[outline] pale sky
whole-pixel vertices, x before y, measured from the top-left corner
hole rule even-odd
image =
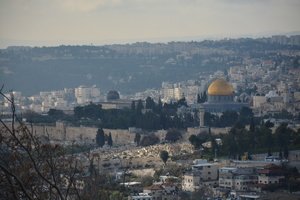
[[[258,36],[294,32],[300,32],[300,0],[0,0],[0,49],[9,45],[34,45],[87,44],[102,44],[144,41],[163,41],[182,40],[199,38],[217,38],[247,36]]]

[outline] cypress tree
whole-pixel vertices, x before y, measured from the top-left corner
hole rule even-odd
[[[99,128],[97,132],[96,138],[96,142],[99,147],[103,147],[105,143],[105,139],[104,132],[102,128]]]
[[[113,144],[112,135],[111,137],[111,132],[109,132],[108,141],[107,139],[107,144],[111,147]]]

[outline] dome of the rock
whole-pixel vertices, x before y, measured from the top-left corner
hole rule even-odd
[[[214,81],[213,81],[208,88],[208,95],[213,96],[232,96],[234,94],[234,90],[231,84],[226,81],[223,79],[218,79]]]

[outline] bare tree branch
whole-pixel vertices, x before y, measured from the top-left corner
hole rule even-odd
[[[0,168],[7,174],[14,178],[17,182],[21,188],[25,195],[28,199],[33,200],[33,199],[28,193],[22,182],[16,175],[12,173],[7,169],[0,163]]]

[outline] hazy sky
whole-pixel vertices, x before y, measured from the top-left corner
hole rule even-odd
[[[300,31],[300,0],[0,0],[0,47],[11,45],[48,45],[71,44],[98,44],[143,41],[167,41],[194,38],[200,38],[250,36],[275,34]]]

